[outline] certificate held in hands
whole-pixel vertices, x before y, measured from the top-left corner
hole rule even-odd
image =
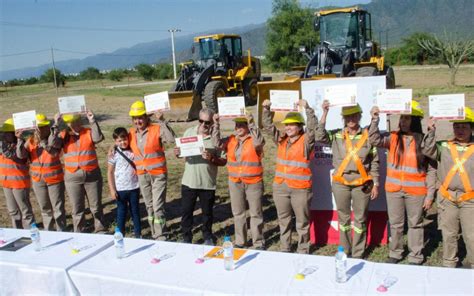
[[[377,105],[381,113],[396,114],[411,114],[412,94],[412,89],[382,89],[377,91]]]
[[[83,95],[78,96],[58,97],[59,113],[62,114],[75,114],[84,113],[87,111],[85,102],[85,98],[86,97]]]
[[[357,104],[357,84],[343,84],[345,85],[340,85],[326,86],[324,93],[325,100],[329,101],[331,107],[336,106],[341,106],[339,107],[348,106],[353,106]]]
[[[245,100],[243,96],[236,96],[234,97],[218,97],[217,100],[218,104],[219,116],[221,118],[234,118],[241,117],[245,116]]]
[[[153,113],[159,111],[170,111],[169,95],[167,90],[166,92],[162,92],[145,96],[144,100],[146,111],[148,114]]]
[[[271,111],[298,111],[299,91],[285,90],[270,90]]]
[[[13,113],[12,116],[15,129],[17,131],[33,130],[37,128],[36,113],[35,109],[30,111],[21,112],[17,113]]]
[[[195,135],[197,136],[193,136],[178,138],[175,139],[176,144],[180,149],[180,153],[179,157],[185,157],[201,155],[204,150],[204,144],[203,140],[202,135]]]
[[[429,107],[430,117],[436,119],[457,120],[461,120],[465,119],[465,94],[448,94],[446,95],[437,95],[429,96]]]

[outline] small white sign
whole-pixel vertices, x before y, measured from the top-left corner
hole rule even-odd
[[[236,96],[234,97],[218,97],[217,100],[218,104],[219,116],[221,118],[229,118],[244,117],[245,115],[245,100],[243,96]]]
[[[203,140],[202,135],[197,135],[195,136],[183,137],[175,139],[176,144],[180,149],[180,157],[184,157],[201,155],[204,150],[204,144]]]
[[[85,96],[83,95],[79,95],[81,96],[77,96],[59,97],[58,100],[59,110],[60,114],[72,114],[85,113],[86,111]]]
[[[353,106],[357,104],[357,84],[345,84],[343,85],[333,85],[325,87],[324,94],[324,98],[329,101],[331,107],[336,106]]]
[[[13,113],[12,115],[14,126],[16,131],[32,130],[36,129],[37,125],[36,117],[36,113],[35,109],[30,111],[21,112],[17,113]]]
[[[377,105],[381,113],[394,114],[411,114],[412,94],[412,89],[382,89],[377,91]]]
[[[144,99],[145,106],[147,114],[148,113],[153,113],[159,111],[170,111],[169,95],[167,90],[166,92],[162,92],[145,96]]]
[[[298,111],[299,91],[285,90],[270,90],[271,111]]]
[[[429,110],[430,116],[436,119],[457,120],[461,120],[465,119],[465,94],[448,94],[446,95],[435,95],[429,96]]]

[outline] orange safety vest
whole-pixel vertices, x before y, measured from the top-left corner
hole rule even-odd
[[[47,184],[56,184],[64,180],[64,174],[61,163],[59,154],[55,156],[53,156],[46,151],[44,148],[39,156],[38,151],[39,146],[36,144],[32,138],[30,138],[28,147],[27,149],[30,155],[30,160],[31,176],[34,182],[40,182],[42,177]]]
[[[82,128],[79,133],[79,137],[78,142],[74,140],[73,136],[68,136],[64,130],[61,134],[61,136],[65,141],[63,149],[64,151],[64,161],[65,169],[70,172],[73,173],[80,169],[87,171],[92,171],[98,168],[98,162],[94,144],[92,140],[91,129],[87,128]]]
[[[368,133],[367,129],[364,129],[362,136],[359,140],[353,148],[353,146],[347,130],[344,130],[345,145],[346,151],[346,155],[338,168],[333,176],[333,181],[334,181],[350,186],[358,186],[362,185],[373,178],[368,175],[364,167],[362,162],[357,153],[362,147],[366,142],[368,138]],[[344,171],[347,166],[352,159],[355,163],[358,171],[361,177],[352,181],[347,181],[343,176]]]
[[[30,188],[31,184],[29,172],[29,168],[28,164],[22,164],[6,157],[0,154],[0,173],[1,183],[4,188],[15,189],[21,189]]]
[[[387,176],[385,186],[385,190],[388,192],[397,192],[401,190],[411,195],[418,196],[423,196],[427,194],[426,179],[426,171],[418,171],[417,162],[415,141],[413,139],[411,142],[408,150],[404,152],[397,168],[395,164],[397,149],[397,133],[392,131],[391,136],[389,152],[387,164]],[[403,145],[405,145],[405,138],[402,136]]]
[[[303,135],[287,149],[287,145],[290,137],[288,137],[278,144],[276,168],[274,182],[280,184],[284,182],[291,188],[302,189],[311,188],[312,184],[312,180],[311,179],[312,175],[310,167],[310,160],[306,158],[304,154],[305,148],[304,144],[305,135]]]
[[[470,156],[474,154],[474,145],[471,145],[468,150],[463,153],[462,157],[459,156],[456,146],[452,141],[448,142],[448,146],[450,149],[452,159],[454,163],[447,175],[444,179],[444,181],[440,187],[440,192],[443,197],[453,202],[460,202],[469,200],[474,198],[474,191],[470,183],[469,178],[468,171],[464,167],[464,163],[468,160]],[[465,193],[463,194],[457,199],[454,198],[449,194],[448,189],[452,179],[458,172],[465,190]]]
[[[242,144],[241,153],[241,161],[237,160],[235,153],[239,140],[233,135],[231,135],[227,145],[227,168],[230,181],[237,183],[242,182],[246,184],[254,184],[262,181],[263,177],[262,157],[256,151],[254,147],[252,138],[248,137]]]
[[[164,150],[161,144],[160,137],[160,126],[151,124],[148,127],[146,142],[144,149],[144,154],[139,150],[137,143],[136,129],[131,127],[130,132],[130,146],[134,154],[134,162],[136,166],[138,175],[146,174],[144,173],[148,172],[152,175],[159,175],[163,174],[167,172],[166,160]]]

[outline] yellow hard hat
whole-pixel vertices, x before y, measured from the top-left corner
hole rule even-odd
[[[236,123],[248,123],[247,118],[243,117],[237,117],[239,118],[235,118],[232,120]]]
[[[418,101],[412,100],[411,111],[411,116],[424,117],[424,112],[421,107]]]
[[[44,114],[40,113],[36,114],[36,119],[38,127],[50,126],[50,122]]]
[[[465,119],[463,120],[451,120],[451,122],[456,123],[474,123],[474,114],[471,108],[467,107],[465,107]]]
[[[342,116],[346,116],[358,113],[362,113],[362,109],[358,103],[357,105],[353,106],[346,106],[342,108],[341,113]]]
[[[15,126],[14,128],[13,118],[8,118],[3,124],[1,128],[1,131],[4,132],[15,132]]]
[[[296,123],[305,124],[305,121],[301,113],[297,112],[288,112],[285,117],[285,118],[281,123],[285,124]]]
[[[146,113],[145,104],[141,101],[136,101],[130,106],[129,116],[133,117],[145,115]]]
[[[80,115],[78,114],[66,114],[62,116],[64,122],[67,123],[71,123],[76,121],[80,119]]]

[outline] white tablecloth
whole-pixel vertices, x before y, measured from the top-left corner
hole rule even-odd
[[[199,294],[204,295],[227,294],[259,295],[264,294],[321,295],[325,294],[336,295],[360,295],[381,294],[394,295],[398,294],[424,295],[441,294],[474,295],[474,270],[454,269],[374,263],[362,260],[348,259],[349,280],[342,285],[335,282],[335,266],[333,257],[281,253],[249,250],[237,263],[234,271],[225,271],[222,259],[211,259],[202,264],[195,264],[196,255],[205,253],[213,247],[195,245],[132,239],[126,238],[125,242],[127,257],[122,259],[116,259],[114,247],[109,247],[99,254],[69,269],[70,276],[78,290],[84,295],[97,294],[137,294],[182,295]],[[377,274],[381,270],[398,280],[385,294],[375,291],[379,284]],[[148,248],[158,245],[160,255],[173,254],[175,256],[156,264],[150,264],[151,256]],[[303,280],[294,279],[299,261],[303,261],[302,269],[311,266],[316,267],[317,271],[309,275]]]
[[[69,277],[67,270],[73,266],[87,259],[96,254],[113,243],[113,238],[109,235],[77,234],[76,233],[39,231],[43,250],[39,252],[34,251],[33,243],[14,252],[6,251],[0,251],[0,295],[37,294],[49,294],[64,295],[79,294]],[[29,237],[30,233],[29,230],[4,229],[5,235],[8,242],[20,237]],[[83,250],[76,254],[72,254],[69,241],[72,237],[78,241],[78,247]]]

